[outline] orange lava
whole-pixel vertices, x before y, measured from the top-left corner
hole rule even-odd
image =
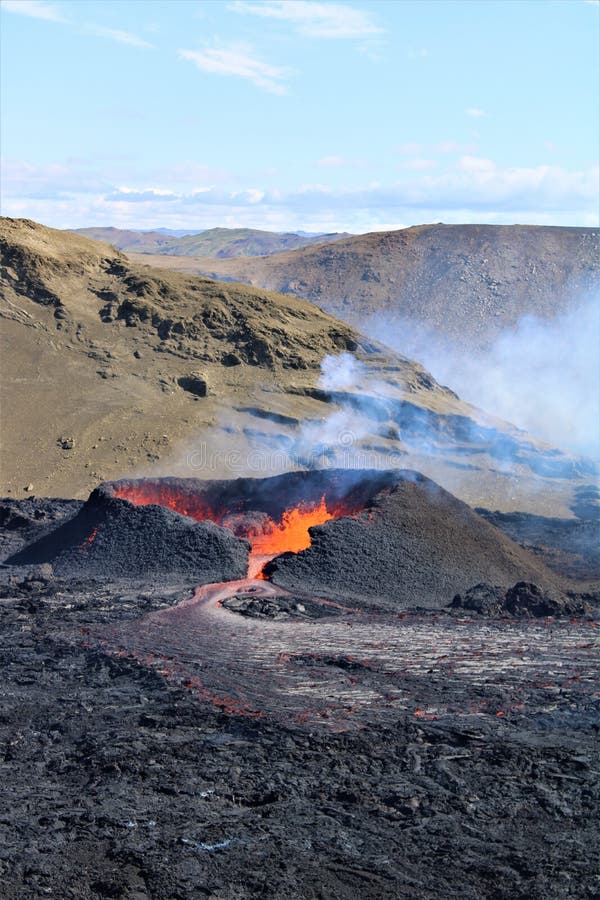
[[[98,531],[98,528],[94,528],[92,532],[83,542],[81,546],[84,548],[88,545],[92,545],[97,535]]]
[[[340,508],[333,511],[328,509],[324,494],[318,503],[300,502],[297,506],[284,511],[279,521],[269,517],[255,527],[249,526],[245,533],[236,530],[237,534],[246,538],[251,546],[248,572],[251,577],[267,579],[262,570],[267,561],[284,552],[298,552],[309,547],[311,543],[309,528],[347,514],[352,511]],[[225,527],[232,527],[235,522],[239,522],[239,514],[227,509],[221,510],[212,509],[202,498],[183,493],[171,484],[147,483],[149,484],[114,486],[114,496],[127,500],[135,505],[160,505],[199,521],[209,520]]]
[[[210,520],[219,525],[227,512],[219,513],[208,506],[201,497],[182,493],[174,486],[167,484],[147,483],[149,484],[114,486],[113,491],[115,497],[127,500],[137,506],[152,505],[159,505],[199,521]]]
[[[262,526],[262,530],[249,533],[248,538],[251,544],[253,554],[263,556],[273,556],[286,552],[298,552],[310,546],[311,540],[308,529],[315,525],[321,524],[334,518],[333,514],[328,511],[325,500],[324,495],[318,504],[312,506],[303,504],[285,511],[279,524],[270,519]]]

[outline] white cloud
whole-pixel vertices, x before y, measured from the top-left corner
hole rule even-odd
[[[125,185],[121,185],[105,199],[115,198],[114,199],[120,200],[125,198],[131,202],[137,202],[158,199],[168,200],[173,199],[178,199],[178,194],[171,190],[160,188],[150,187],[140,190]]]
[[[472,220],[479,214],[525,212],[540,214],[568,211],[591,212],[597,204],[597,171],[572,172],[556,167],[542,166],[535,168],[499,168],[490,160],[464,156],[455,170],[437,175],[424,174],[392,184],[373,183],[353,188],[337,189],[325,184],[306,184],[289,191],[249,189],[232,191],[225,188],[208,188],[201,193],[180,192],[171,195],[182,207],[200,204],[241,208],[260,205],[263,210],[287,209],[291,212],[311,216],[324,210],[336,211],[339,217],[351,211],[369,210],[387,218],[396,218],[399,210],[420,210],[420,219],[439,218],[440,211],[461,210]],[[148,197],[148,189],[118,193],[118,199],[125,202],[137,202]]]
[[[358,232],[428,222],[509,224],[515,222],[534,224],[598,226],[598,172],[594,169],[574,171],[555,166],[499,168],[492,160],[465,155],[450,170],[433,172],[416,168],[393,183],[367,183],[350,188],[337,188],[326,183],[301,185],[289,190],[239,182],[236,175],[210,170],[198,165],[188,180],[166,170],[140,173],[132,160],[112,163],[113,177],[108,181],[105,167],[84,161],[40,167],[20,162],[6,163],[3,178],[3,214],[29,217],[56,226],[111,224],[123,227],[185,227],[240,226],[284,230],[328,231],[343,230]]]
[[[465,109],[465,114],[470,117],[481,118],[488,117],[488,114],[483,110],[479,108],[475,107],[472,107]]]
[[[407,155],[416,155],[422,152],[422,145],[414,142],[410,142],[399,145],[394,148],[397,152]]]
[[[368,164],[366,160],[356,159],[351,159],[338,155],[331,155],[320,158],[316,163],[316,165],[321,168],[347,168],[360,169],[367,168]]]
[[[289,70],[266,63],[253,56],[251,50],[248,46],[240,44],[232,44],[215,48],[208,48],[198,51],[178,49],[178,55],[182,58],[192,62],[201,70],[212,74],[239,77],[249,81],[258,87],[275,94],[284,94],[288,90],[282,82],[289,76]]]
[[[338,168],[347,166],[347,161],[341,156],[332,155],[330,156],[323,157],[316,162],[319,167],[329,167]]]
[[[97,36],[102,37],[122,43],[142,48],[153,48],[154,45],[132,33],[118,29],[114,29],[94,24],[90,24],[84,27],[85,32]]]
[[[434,151],[444,154],[449,154],[468,153],[473,151],[473,146],[459,143],[451,140],[447,141],[443,141],[437,144],[433,147]]]
[[[264,2],[250,2],[250,0],[235,0],[227,6],[233,12],[288,22],[294,25],[298,32],[308,37],[319,38],[356,39],[382,34],[384,30],[374,22],[369,13],[345,4],[313,2],[309,0],[264,0]]]
[[[472,153],[475,149],[475,145],[471,144],[464,144],[451,140],[447,140],[430,145],[424,145],[413,142],[404,143],[393,148],[396,152],[406,156],[417,157],[421,157],[425,154],[465,154]]]
[[[5,11],[15,13],[29,17],[49,21],[62,22],[66,21],[55,6],[40,0],[1,0],[0,8]]]
[[[0,8],[5,11],[43,20],[55,22],[70,26],[81,33],[103,37],[122,43],[142,48],[150,48],[154,46],[149,42],[125,30],[109,28],[92,23],[80,26],[62,16],[58,9],[44,0],[0,0]]]
[[[439,164],[434,160],[423,158],[414,158],[412,159],[407,159],[401,163],[402,167],[409,170],[418,171],[422,171],[434,168]]]
[[[22,197],[26,199],[39,199],[43,198],[54,199],[64,196],[90,195],[97,194],[110,190],[111,182],[92,171],[85,165],[79,164],[75,161],[37,166],[18,160],[6,159],[1,162],[2,193],[4,198]]]
[[[235,205],[235,203],[240,203],[254,205],[263,201],[265,197],[265,191],[254,188],[250,188],[242,191],[231,193],[231,199]]]
[[[461,170],[465,172],[483,173],[488,172],[494,172],[496,168],[494,162],[488,159],[466,155],[460,158],[458,165]]]

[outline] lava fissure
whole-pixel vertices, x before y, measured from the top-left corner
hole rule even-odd
[[[244,509],[244,501],[239,501],[232,507],[219,509],[204,498],[182,490],[169,483],[151,482],[115,484],[111,490],[116,498],[123,499],[137,506],[159,505],[198,521],[209,521],[233,531],[235,535],[248,541],[250,545],[248,576],[252,578],[266,579],[263,569],[264,565],[276,556],[285,553],[297,553],[311,546],[310,528],[342,516],[355,514],[359,509],[338,501],[328,501],[323,493],[319,500],[300,500],[282,511],[280,515],[269,513],[263,510]]]

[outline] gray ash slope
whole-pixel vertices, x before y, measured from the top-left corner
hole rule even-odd
[[[0,562],[20,551],[23,547],[36,541],[76,515],[84,505],[81,500],[52,499],[32,497],[21,500],[6,497],[0,499]]]
[[[504,513],[479,508],[475,510],[489,522],[506,533],[512,539],[544,561],[549,568],[569,578],[600,579],[600,511],[592,506],[582,504],[582,508],[575,506],[576,517],[568,519],[537,516],[523,512]]]
[[[311,529],[312,545],[301,553],[281,555],[268,564],[265,571],[274,583],[292,591],[300,590],[331,598],[343,598],[347,603],[389,609],[414,607],[441,608],[449,604],[455,595],[483,581],[508,587],[518,581],[527,580],[554,594],[561,592],[562,580],[504,534],[486,522],[465,504],[424,476],[412,471],[400,471],[392,490],[381,493],[366,510],[357,516],[336,519]]]

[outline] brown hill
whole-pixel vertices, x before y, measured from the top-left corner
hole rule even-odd
[[[112,227],[87,227],[89,228],[69,229],[69,233],[75,234],[105,243],[108,243],[118,249],[144,253],[161,253],[163,247],[171,245],[174,239],[174,236],[156,231],[143,231],[123,229]]]
[[[236,476],[341,462],[417,468],[468,501],[483,506],[565,514],[573,489],[586,478],[586,464],[530,440],[526,434],[484,415],[438,384],[421,366],[374,343],[300,298],[138,266],[110,246],[23,220],[4,219],[0,222],[2,353],[2,493],[85,496],[99,481],[137,475]],[[359,384],[325,388],[319,381],[322,357],[350,352],[361,366]]]
[[[219,227],[206,230],[200,233],[181,236],[166,235],[160,232],[144,232],[118,229],[112,228],[90,228],[74,229],[73,233],[110,243],[118,249],[128,252],[151,253],[189,257],[202,257],[227,258],[264,255],[273,254],[317,244],[336,241],[349,235],[341,233],[336,233],[313,236],[301,235],[293,233],[278,233],[246,228],[233,229]]]
[[[296,294],[358,328],[374,318],[382,315],[391,327],[406,321],[429,328],[471,351],[486,344],[526,314],[550,317],[565,309],[581,292],[600,287],[600,231],[588,228],[468,225],[426,225],[389,232],[373,233],[269,257],[228,260],[146,259],[146,261],[216,278],[238,280],[248,284]]]

